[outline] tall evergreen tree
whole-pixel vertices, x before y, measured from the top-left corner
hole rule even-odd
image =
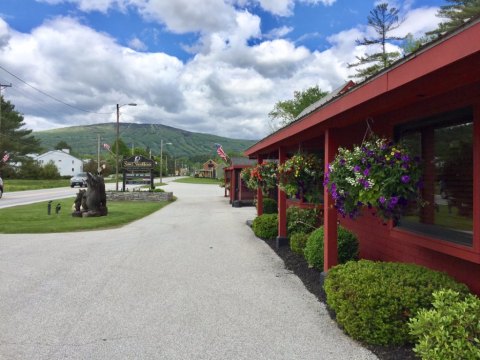
[[[23,116],[19,112],[15,110],[15,106],[8,101],[4,101],[4,97],[0,97],[1,114],[0,123],[0,154],[3,158],[3,154],[8,153],[10,157],[10,161],[20,162],[25,160],[25,155],[31,153],[39,152],[41,149],[39,140],[32,135],[31,134],[32,130],[28,130],[24,128],[25,125]],[[0,160],[0,168],[6,165]]]
[[[390,32],[398,28],[401,24],[398,14],[399,10],[395,8],[389,8],[388,3],[381,3],[371,10],[368,18],[368,26],[372,27],[378,36],[374,38],[366,38],[356,41],[357,45],[373,46],[380,46],[380,51],[360,57],[357,56],[357,63],[348,64],[348,68],[357,67],[361,67],[356,69],[356,74],[350,77],[362,80],[372,75],[389,66],[402,55],[398,52],[388,52],[386,48],[389,41],[400,41],[406,38],[404,37],[389,36]],[[365,67],[363,66],[368,64],[372,65]]]
[[[440,9],[437,14],[438,17],[446,19],[446,21],[439,24],[437,29],[426,33],[429,35],[437,37],[456,29],[467,21],[475,17],[480,15],[480,0],[445,0],[450,4],[439,7]]]
[[[307,107],[327,95],[329,93],[322,91],[317,85],[302,91],[294,91],[294,98],[289,100],[279,101],[276,103],[272,111],[268,114],[270,121],[271,130],[273,131],[277,130],[279,126],[284,126],[290,123]]]

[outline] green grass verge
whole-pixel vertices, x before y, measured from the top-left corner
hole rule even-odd
[[[187,178],[181,178],[173,181],[176,182],[182,183],[197,184],[211,184],[218,185],[222,183],[223,182],[217,179],[205,178],[185,177]]]
[[[108,209],[108,216],[81,218],[71,216],[72,210],[73,198],[71,199],[61,199],[52,203],[52,215],[47,215],[47,202],[0,209],[0,233],[8,234],[19,233],[42,233],[65,232],[93,230],[97,230],[121,226],[146,216],[166,206],[170,202],[149,202],[111,201],[107,203]],[[55,214],[55,207],[59,202],[62,206],[59,215]]]
[[[4,179],[4,191],[9,192],[29,190],[34,190],[51,188],[66,187],[70,186],[70,179],[48,180],[35,180],[13,179]]]

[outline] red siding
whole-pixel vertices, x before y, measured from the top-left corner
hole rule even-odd
[[[399,239],[393,238],[392,233],[398,230],[391,229],[389,224],[383,224],[380,219],[365,211],[363,215],[355,220],[345,219],[340,220],[341,224],[353,232],[357,235],[360,243],[360,257],[366,259],[382,261],[392,261],[410,263],[414,263],[428,267],[435,270],[446,272],[459,281],[468,285],[473,292],[480,294],[480,264],[467,261],[421,246]]]

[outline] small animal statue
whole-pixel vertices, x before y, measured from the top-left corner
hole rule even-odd
[[[87,211],[81,214],[85,217],[90,216],[106,216],[108,212],[105,188],[105,185],[103,177],[89,173],[87,173],[87,188],[86,192],[85,209]]]

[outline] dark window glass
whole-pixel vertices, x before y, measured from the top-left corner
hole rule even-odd
[[[473,125],[471,113],[458,112],[456,117],[451,114],[445,119],[440,118],[436,121],[425,121],[425,126],[417,125],[413,128],[401,130],[400,140],[416,155],[422,159],[423,167],[423,181],[422,196],[427,205],[422,207],[412,206],[399,222],[397,226],[416,232],[468,246],[472,246],[473,238]]]

